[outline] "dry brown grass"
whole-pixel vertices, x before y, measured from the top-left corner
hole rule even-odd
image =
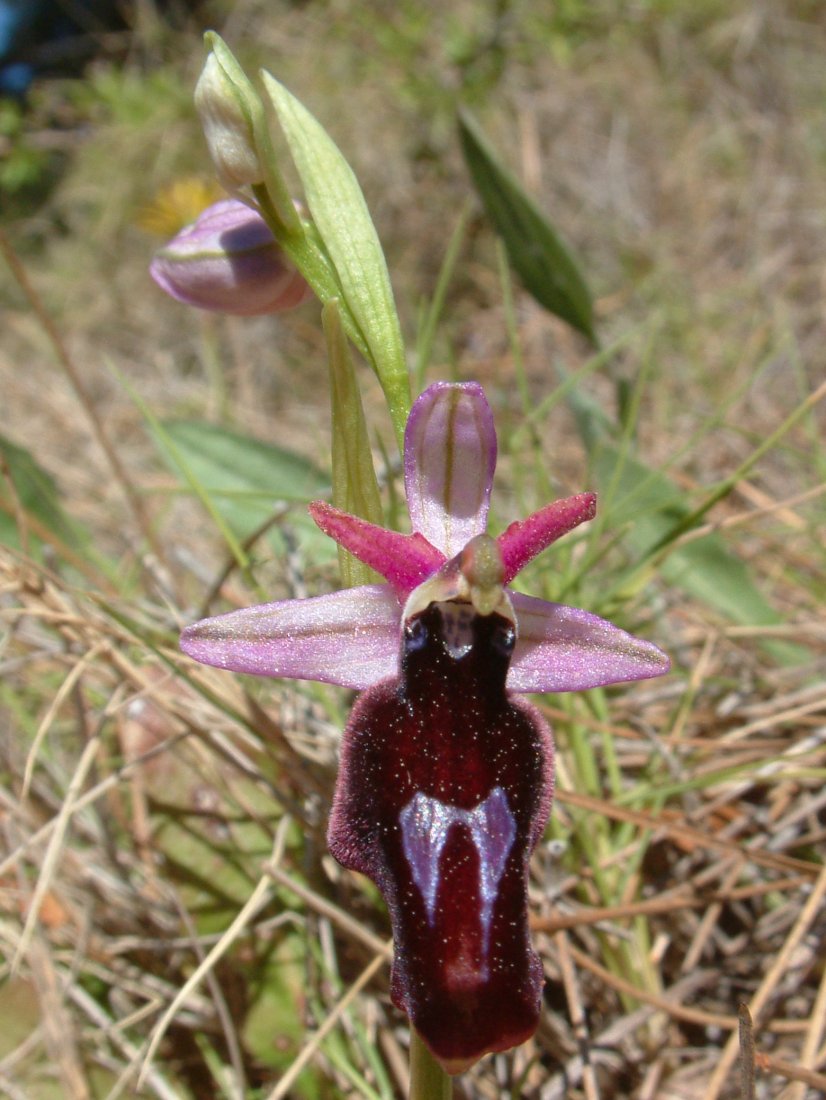
[[[363,882],[333,866],[323,835],[346,700],[332,692],[250,682],[190,665],[174,643],[227,563],[212,524],[167,473],[119,374],[155,412],[219,418],[325,464],[327,428],[323,342],[311,307],[290,318],[239,323],[195,316],[159,298],[145,275],[152,244],[134,220],[158,186],[205,163],[184,96],[130,121],[116,112],[76,138],[73,158],[49,200],[6,229],[32,286],[3,289],[3,434],[28,447],[57,480],[67,512],[89,527],[112,571],[48,534],[22,506],[4,469],[0,504],[19,521],[20,545],[0,548],[2,843],[0,851],[0,1094],[13,1098],[365,1096],[356,1071],[382,1096],[404,1094],[406,1029],[388,999],[387,918]],[[822,540],[824,457],[818,407],[707,517],[746,561],[785,618],[777,627],[735,625],[652,579],[648,630],[676,659],[672,677],[613,694],[604,711],[555,699],[545,704],[561,747],[554,839],[537,851],[532,884],[534,935],[547,969],[546,1011],[537,1038],[510,1056],[486,1060],[456,1083],[457,1098],[724,1100],[749,1097],[809,1100],[826,1093],[826,707]],[[529,47],[532,5],[516,5],[504,37],[508,62],[496,91],[478,110],[494,138],[576,247],[597,290],[605,342],[632,330],[624,351],[586,385],[610,408],[616,380],[654,362],[639,424],[641,454],[660,465],[697,435],[672,472],[688,493],[726,477],[822,379],[826,186],[822,63],[826,31],[818,6],[739,3],[692,18],[687,6],[660,17],[644,5],[592,24],[579,42],[552,35]],[[321,116],[358,170],[384,242],[408,335],[468,190],[448,120],[457,68],[442,43],[452,18],[434,4],[418,48],[394,61],[393,51],[420,26],[408,7],[270,6],[247,0],[234,6],[229,37],[255,51]],[[520,422],[492,243],[480,219],[473,220],[430,377],[454,371],[485,383],[506,432]],[[581,364],[585,351],[526,298],[517,302],[528,389],[538,402],[552,386],[550,363]],[[312,562],[280,559],[259,545],[255,591],[230,570],[213,609],[335,583]],[[585,458],[571,418],[557,408],[539,441],[556,483],[578,487]],[[609,740],[628,796],[576,788],[574,746],[580,736],[602,761]],[[612,840],[595,867],[583,859],[579,833],[598,819]],[[200,63],[197,42],[176,38],[174,68],[189,82]],[[505,454],[502,487],[518,496],[521,466],[539,459]],[[800,642],[809,658],[780,664],[764,641]],[[365,398],[373,424],[384,425],[378,389],[368,380]],[[100,442],[102,430],[124,468],[120,478]],[[608,906],[598,876],[623,884]],[[78,398],[79,385],[101,421],[97,432]],[[55,125],[47,100],[32,125]],[[479,9],[457,4],[457,22]],[[724,406],[721,424],[702,428]]]

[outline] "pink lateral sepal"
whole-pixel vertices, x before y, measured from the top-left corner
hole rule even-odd
[[[579,691],[617,683],[657,677],[667,672],[670,666],[669,658],[653,644],[635,636],[584,610],[542,600],[513,592],[511,597],[518,624],[519,634],[507,682],[509,690],[520,692],[550,692]]]
[[[204,664],[252,675],[315,680],[361,690],[394,673],[398,666],[399,603],[386,584],[353,588],[301,600],[286,600],[232,611],[191,624],[182,632],[180,646],[185,654]]]

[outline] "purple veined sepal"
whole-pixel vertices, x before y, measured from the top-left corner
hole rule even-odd
[[[405,433],[404,461],[406,497],[413,528],[450,559],[476,535],[486,530],[497,451],[497,441],[492,412],[479,383],[432,383],[413,404]]]
[[[503,613],[479,614],[468,603],[436,601],[404,622],[400,674],[369,689],[358,698],[344,735],[341,764],[328,834],[330,849],[340,864],[369,876],[381,890],[390,911],[395,945],[391,995],[449,1074],[461,1072],[486,1053],[509,1049],[531,1037],[538,1023],[543,979],[541,962],[529,943],[527,886],[529,859],[549,817],[553,785],[553,747],[549,726],[534,707],[506,692],[505,681],[515,641],[515,623]]]
[[[398,667],[399,604],[391,590],[385,585],[367,585],[300,600],[280,601],[227,612],[193,623],[182,632],[180,643],[185,654],[207,665],[253,675],[315,680],[361,690],[394,673]]]

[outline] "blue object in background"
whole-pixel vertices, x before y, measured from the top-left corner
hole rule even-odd
[[[95,53],[98,45],[97,37],[101,31],[127,28],[123,13],[128,6],[121,0],[0,0],[0,95],[23,98],[35,76],[42,72],[69,71],[75,69]]]
[[[0,0],[0,78],[0,94],[20,96],[26,91],[34,75],[34,68],[30,63],[23,61],[13,61],[5,62],[5,57],[13,55],[16,41],[24,39],[27,30],[39,6],[37,2],[24,3],[19,0]]]
[[[34,77],[34,68],[31,64],[24,62],[12,62],[0,68],[0,94],[20,99],[26,92]]]

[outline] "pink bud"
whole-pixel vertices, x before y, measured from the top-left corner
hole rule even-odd
[[[225,199],[207,207],[193,224],[185,228],[156,254],[150,266],[150,274],[163,290],[178,301],[203,309],[230,314],[250,316],[279,312],[293,308],[313,297],[313,293],[304,279],[292,265],[274,239],[269,227],[259,214],[237,199]]]

